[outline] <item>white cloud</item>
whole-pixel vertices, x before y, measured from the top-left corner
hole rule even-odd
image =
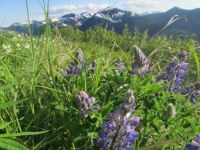
[[[162,4],[161,0],[119,0],[113,7],[117,7],[125,10],[129,10],[136,13],[141,13],[149,11],[152,11],[159,10],[161,2]],[[56,15],[61,15],[73,12],[73,13],[88,12],[95,12],[99,10],[103,9],[110,6],[111,8],[112,6],[108,5],[110,4],[104,4],[88,3],[84,3],[86,4],[74,5],[75,4],[66,5],[51,7],[50,10],[50,14],[55,16]]]
[[[137,13],[141,13],[149,11],[160,10],[160,6],[162,5],[159,5],[163,2],[160,0],[161,1],[157,0],[127,0],[119,4],[119,7],[123,9],[127,9]]]
[[[174,1],[170,0],[114,0],[116,2],[112,5],[113,0],[110,0],[110,3],[109,1],[106,3],[94,3],[96,2],[90,3],[85,3],[77,5],[76,5],[72,3],[68,5],[55,6],[50,8],[50,15],[51,17],[56,16],[60,16],[69,13],[93,12],[95,12],[103,9],[109,7],[117,7],[125,10],[129,10],[135,13],[139,13],[159,11],[165,11],[175,6],[176,6],[187,9],[191,9],[200,6],[197,1],[200,1],[200,0],[189,0],[192,2],[188,2],[188,0],[178,0]],[[39,20],[42,20],[44,18],[40,17],[39,17]],[[38,17],[34,17],[37,18],[38,18]]]
[[[45,20],[45,16],[43,15],[39,16],[31,17],[30,20],[33,21],[34,20],[41,21]]]
[[[139,13],[155,11],[166,11],[172,8],[173,7],[177,6],[184,9],[192,9],[200,7],[200,0],[121,0],[120,4],[117,5],[121,8],[130,10],[134,12]]]
[[[66,13],[75,12],[73,13],[88,12],[94,12],[105,8],[109,6],[108,4],[99,4],[87,3],[89,4],[77,5],[67,5],[52,7],[50,9],[50,14],[55,15],[61,15]]]

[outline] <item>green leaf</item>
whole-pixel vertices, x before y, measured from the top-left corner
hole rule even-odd
[[[20,101],[14,102],[0,103],[0,111],[2,109],[6,109],[6,108],[14,106],[27,100],[22,100]]]
[[[8,123],[1,123],[0,126],[0,130],[4,129],[5,128],[10,124],[10,122]]]
[[[6,138],[0,138],[0,149],[7,150],[30,150],[22,144],[12,139]]]
[[[195,46],[194,42],[190,44],[189,47],[190,50],[194,58],[195,64],[196,64],[197,74],[197,79],[200,80],[200,62],[196,49],[195,51]]]
[[[4,138],[13,137],[23,136],[36,135],[47,133],[49,131],[44,131],[40,132],[27,132],[15,133],[1,134],[0,133],[0,138]]]

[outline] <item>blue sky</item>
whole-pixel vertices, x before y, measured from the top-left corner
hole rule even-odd
[[[60,16],[67,13],[74,12],[78,13],[81,12],[88,11],[92,12],[97,11],[104,8],[108,6],[113,7],[118,7],[124,9],[130,10],[136,13],[139,13],[155,11],[165,11],[175,6],[177,6],[186,9],[200,8],[200,0],[50,0],[50,12],[51,16]],[[25,0],[0,0],[0,26],[7,26],[15,22],[26,22],[27,18],[25,3]],[[42,19],[44,15],[41,7],[39,3],[40,2],[42,2],[42,0],[28,0],[28,1],[30,12],[31,19]]]

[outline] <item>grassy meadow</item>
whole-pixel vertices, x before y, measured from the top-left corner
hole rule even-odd
[[[199,98],[200,64],[199,60],[200,54],[198,42],[193,39],[184,39],[162,36],[149,37],[147,32],[141,33],[136,29],[132,32],[128,32],[126,26],[122,35],[118,35],[113,31],[109,31],[99,27],[82,32],[79,30],[68,27],[61,29],[56,28],[51,30],[47,23],[45,32],[37,36],[26,35],[12,32],[0,32],[0,149],[11,150],[73,150],[116,149],[122,150],[126,149],[155,150],[159,149],[182,150],[200,133],[200,103]],[[192,91],[184,93],[183,91],[192,83]],[[181,68],[181,64],[187,64],[190,68]],[[171,63],[171,65],[178,65],[178,67],[169,67]]]

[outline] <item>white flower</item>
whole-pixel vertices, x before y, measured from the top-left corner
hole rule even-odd
[[[3,51],[4,49],[6,54],[7,52],[7,54],[11,52],[11,45],[6,44],[8,45],[5,44],[2,44]]]
[[[11,49],[11,45],[9,45],[3,44],[2,47],[5,51],[6,49],[6,51]]]
[[[16,45],[19,49],[20,45],[18,42]]]
[[[30,47],[30,46],[27,42],[25,45],[25,49],[29,49]]]

